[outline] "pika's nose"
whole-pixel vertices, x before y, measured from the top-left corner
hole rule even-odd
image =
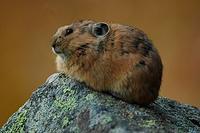
[[[56,47],[56,43],[53,43],[52,46],[53,49],[57,48]]]
[[[52,49],[54,53],[58,54],[62,52],[61,47],[61,45],[59,41],[56,40],[58,39],[55,39],[52,44]]]

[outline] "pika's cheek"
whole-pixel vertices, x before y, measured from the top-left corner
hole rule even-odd
[[[73,52],[66,48],[63,49],[63,55],[66,57],[64,58],[69,58],[72,54]]]
[[[63,54],[59,54],[58,57],[64,61],[66,61],[68,58],[65,54],[61,53]]]

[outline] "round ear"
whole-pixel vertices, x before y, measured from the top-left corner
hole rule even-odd
[[[92,30],[92,34],[97,37],[99,37],[107,35],[109,33],[110,29],[109,25],[103,22],[99,22],[101,23],[97,23],[93,25]]]

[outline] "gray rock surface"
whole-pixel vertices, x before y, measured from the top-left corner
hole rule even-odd
[[[176,102],[160,96],[157,101],[145,107],[133,104],[129,104],[106,94],[95,92],[89,89],[82,83],[80,83],[62,74],[53,74],[46,82],[46,83],[37,89],[26,103],[15,113],[10,117],[8,121],[0,130],[0,132],[13,133],[23,132],[34,133],[60,133],[65,132],[84,133],[88,132],[95,133],[120,133],[143,132],[200,132],[200,111],[198,108]]]

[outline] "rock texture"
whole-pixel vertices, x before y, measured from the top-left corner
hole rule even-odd
[[[189,105],[181,104],[163,97],[159,97],[157,101],[145,107],[140,107],[142,106],[126,103],[109,95],[92,91],[82,83],[80,83],[62,74],[53,74],[46,82],[46,83],[37,89],[26,103],[15,113],[10,117],[8,121],[0,130],[0,132],[13,133],[23,132],[34,133],[60,133],[64,132],[85,133],[89,132],[94,133],[121,133],[142,132],[200,132],[200,110],[197,108]]]

